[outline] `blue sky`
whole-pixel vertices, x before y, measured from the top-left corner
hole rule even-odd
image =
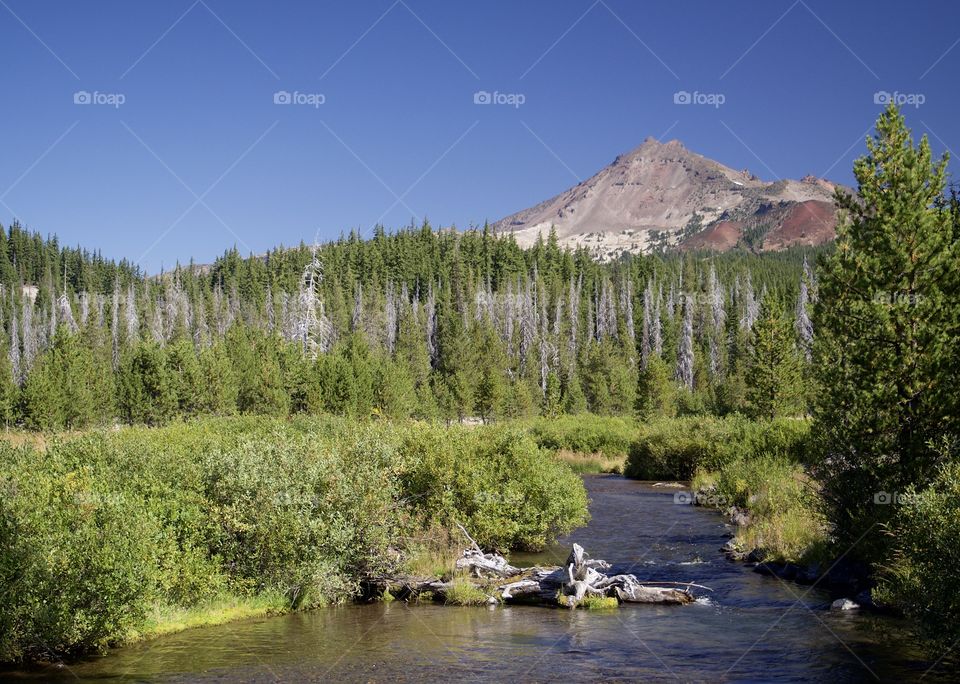
[[[721,3],[569,0],[476,3],[424,0],[328,2],[0,0],[3,151],[0,157],[0,220],[5,226],[15,217],[31,229],[140,263],[151,272],[191,259],[207,262],[232,245],[258,254],[273,246],[333,237],[354,227],[368,231],[378,221],[392,229],[426,217],[436,226],[483,224],[540,201],[589,176],[649,136],[680,139],[690,149],[768,179],[815,174],[850,184],[850,166],[879,110],[876,92],[901,96],[913,132],[929,134],[935,150],[959,149],[960,4],[946,1],[847,3],[813,0]],[[677,92],[690,92],[691,104],[675,103]],[[477,92],[490,93],[490,104],[475,104]]]

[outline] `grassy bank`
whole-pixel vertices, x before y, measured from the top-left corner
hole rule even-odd
[[[355,423],[334,419],[222,419],[175,425],[160,429],[134,428],[43,440],[43,446],[0,444],[0,659],[8,661],[97,650],[120,642],[240,617],[309,608],[352,598],[364,574],[395,570],[411,562],[440,562],[458,538],[455,523],[463,524],[484,547],[535,549],[586,520],[586,497],[581,481],[520,430],[511,427],[449,428],[423,424]]]
[[[750,458],[761,455],[780,455],[794,462],[802,462],[809,426],[805,420],[781,419],[774,421],[755,421],[740,417],[721,418],[704,416],[667,419],[658,419],[642,424],[630,445],[625,470],[625,476],[640,479],[665,479],[690,480],[697,470],[717,470],[739,458]]]
[[[623,471],[628,452],[640,429],[640,423],[632,418],[585,415],[565,415],[552,418],[540,418],[515,422],[517,426],[525,431],[543,448],[554,452],[558,459],[570,466],[576,473],[619,473]]]
[[[223,596],[192,607],[175,606],[156,604],[151,607],[140,625],[130,630],[122,639],[125,644],[159,637],[194,628],[222,625],[238,620],[285,613],[290,609],[285,596],[275,592],[251,596]]]
[[[754,457],[738,458],[723,465],[716,471],[698,470],[691,483],[701,503],[737,513],[734,517],[739,523],[732,545],[740,553],[758,552],[765,560],[792,563],[807,563],[824,561],[827,553],[826,525],[818,498],[818,487],[801,466],[779,455],[762,455]]]
[[[637,438],[631,446],[625,469],[626,476],[642,479],[668,479],[691,480],[701,503],[732,513],[740,523],[734,541],[736,547],[745,552],[757,550],[770,560],[800,562],[817,559],[824,553],[826,534],[818,499],[818,487],[806,473],[803,462],[809,427],[807,422],[800,420],[754,421],[738,418],[691,417],[659,420],[642,425]]]

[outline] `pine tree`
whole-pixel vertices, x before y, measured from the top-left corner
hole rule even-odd
[[[121,414],[127,422],[157,425],[168,421],[175,413],[177,406],[177,398],[163,352],[157,343],[151,340],[144,340],[129,348],[121,360],[118,382],[119,403]]]
[[[768,296],[761,304],[759,316],[753,327],[748,365],[746,371],[746,383],[748,412],[756,418],[772,419],[799,411],[802,390],[800,361],[790,324],[778,309],[772,297]]]
[[[200,350],[198,360],[200,379],[199,409],[203,414],[214,415],[229,415],[235,413],[237,408],[238,385],[233,367],[221,341]]]
[[[172,390],[177,399],[177,412],[179,416],[189,417],[197,414],[201,410],[203,391],[202,385],[203,379],[199,363],[193,344],[184,338],[170,345],[165,350],[166,363]]]
[[[414,414],[417,408],[416,391],[413,381],[404,364],[396,362],[387,357],[381,357],[377,362],[375,367],[374,394],[374,407],[381,415],[392,418],[407,418]]]
[[[559,378],[555,372],[551,372],[547,377],[546,388],[543,399],[541,412],[543,416],[553,418],[559,417],[563,412],[563,402],[561,382]]]
[[[676,387],[671,377],[670,370],[666,363],[658,357],[652,357],[645,368],[639,372],[636,405],[636,413],[642,420],[660,416],[668,417],[674,415]]]
[[[0,355],[0,420],[6,428],[12,427],[17,417],[17,407],[20,389],[14,381],[9,359],[6,355]]]
[[[934,162],[926,136],[915,146],[903,117],[893,105],[878,118],[875,136],[867,141],[868,153],[853,164],[859,196],[836,195],[844,219],[838,225],[836,251],[821,262],[814,318],[817,334],[814,344],[814,365],[819,379],[813,432],[818,438],[819,471],[839,544],[860,542],[853,554],[882,561],[891,539],[880,530],[896,507],[874,504],[880,492],[903,492],[911,485],[928,485],[943,457],[933,446],[942,436],[960,433],[960,398],[957,357],[960,316],[958,240],[944,196],[946,158]]]
[[[507,384],[504,370],[507,362],[500,340],[492,326],[486,323],[481,323],[478,330],[477,369],[478,380],[474,400],[476,411],[484,422],[490,422],[502,414],[507,396]]]

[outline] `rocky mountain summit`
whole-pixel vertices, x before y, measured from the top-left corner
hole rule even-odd
[[[494,226],[500,233],[512,232],[521,245],[531,245],[541,233],[545,238],[553,226],[562,245],[588,247],[599,259],[612,259],[624,252],[643,253],[665,249],[710,249],[725,251],[738,246],[755,251],[774,251],[795,245],[817,245],[835,238],[834,183],[810,175],[798,180],[764,181],[746,170],[738,171],[689,150],[678,139],[663,143],[649,137],[639,147],[621,156],[590,178],[556,196],[498,221]]]

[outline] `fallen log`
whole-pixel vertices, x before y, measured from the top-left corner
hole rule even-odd
[[[509,564],[506,559],[498,554],[492,553],[486,554],[479,550],[468,549],[464,551],[461,557],[456,562],[455,566],[457,570],[466,570],[478,578],[482,578],[486,575],[500,578],[513,576],[519,574],[520,569]]]
[[[468,582],[494,602],[532,602],[547,605],[575,608],[591,597],[605,597],[620,602],[675,605],[689,604],[695,600],[691,588],[710,590],[704,586],[687,582],[654,581],[642,582],[633,574],[608,575],[604,572],[612,567],[604,560],[591,558],[579,544],[574,544],[564,566],[517,568],[499,554],[482,552],[479,548],[466,549],[456,563],[456,569],[470,574]],[[415,599],[428,595],[437,600],[445,600],[454,582],[436,578],[402,576],[371,579],[366,584],[373,589],[367,592],[372,597],[388,592],[396,598],[403,600]]]

